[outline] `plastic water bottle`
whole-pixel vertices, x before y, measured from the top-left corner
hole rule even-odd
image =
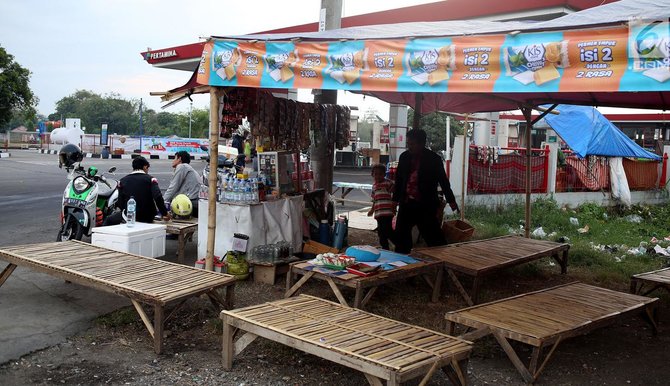
[[[248,178],[245,182],[245,202],[248,204],[252,204],[254,201],[254,199],[252,187],[252,180]]]
[[[252,199],[252,203],[258,203],[259,201],[259,195],[258,184],[255,179],[252,179],[251,182],[251,189],[252,193],[251,195]]]
[[[127,227],[133,227],[135,223],[136,215],[136,203],[135,198],[131,196],[127,203],[127,208],[126,212],[127,218],[127,222],[126,220]]]
[[[240,180],[236,178],[233,184],[234,188],[234,196],[233,201],[237,203],[241,202],[242,200],[242,189],[241,182]]]
[[[221,198],[220,202],[226,202],[228,199],[228,193],[229,185],[229,181],[225,179],[223,179],[221,183],[222,185],[221,194]]]

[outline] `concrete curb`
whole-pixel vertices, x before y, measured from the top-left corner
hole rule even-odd
[[[108,159],[132,159],[141,156],[138,154],[110,154]],[[151,154],[143,156],[149,159],[173,159],[176,157],[174,155],[160,154]],[[99,153],[85,153],[84,156],[86,158],[94,158],[101,159],[102,155]],[[45,154],[57,154],[59,150],[52,150],[38,149],[38,153]],[[203,159],[209,155],[192,155],[190,159]],[[5,153],[0,153],[1,154],[7,154]]]
[[[11,157],[11,153],[1,152],[0,153],[0,158],[7,158]]]

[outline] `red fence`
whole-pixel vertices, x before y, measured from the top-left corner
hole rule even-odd
[[[565,152],[565,164],[558,167],[556,178],[556,192],[608,191],[610,190],[610,175],[608,157],[590,156],[580,160],[569,152]],[[653,190],[664,184],[665,176],[660,175],[659,164],[661,165],[661,170],[665,170],[665,166],[667,162],[667,155],[665,155],[663,162],[643,160],[623,159],[623,165],[630,191]]]
[[[623,166],[630,190],[649,190],[656,189],[659,185],[659,161],[637,160],[632,160],[624,158],[623,161]]]
[[[565,160],[565,164],[557,169],[556,182],[556,192],[570,192],[593,191],[609,191],[610,185],[609,163],[607,157],[591,156],[586,158],[580,159],[573,155],[566,155]]]
[[[525,191],[526,150],[522,148],[503,148],[470,146],[467,187],[470,194],[521,193]],[[531,149],[531,192],[536,193],[547,192],[549,157],[549,148],[541,149]]]

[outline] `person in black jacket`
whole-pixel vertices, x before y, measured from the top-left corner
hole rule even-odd
[[[407,134],[407,142],[408,150],[401,154],[396,172],[395,190],[393,196],[393,201],[399,204],[399,208],[396,223],[396,252],[405,254],[410,252],[412,248],[412,229],[416,225],[428,246],[444,245],[445,241],[440,222],[441,216],[440,209],[442,208],[437,190],[438,183],[446,200],[454,211],[458,211],[458,206],[446,175],[441,157],[434,152],[425,148],[426,140],[426,132],[419,128],[410,130]]]
[[[122,222],[122,217],[121,213],[127,209],[127,202],[132,196],[136,202],[136,222],[151,223],[159,210],[164,221],[170,221],[170,216],[165,205],[158,183],[157,179],[148,174],[148,170],[150,166],[149,162],[144,157],[140,156],[132,160],[133,173],[127,175],[120,180],[118,185],[119,197],[116,206],[122,210],[111,215],[105,220],[105,225],[114,225]]]

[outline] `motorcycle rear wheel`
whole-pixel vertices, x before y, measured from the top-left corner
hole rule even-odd
[[[69,215],[65,220],[63,225],[60,230],[58,234],[57,241],[77,240],[81,240],[83,236],[84,230],[83,226],[79,222],[73,215]]]

